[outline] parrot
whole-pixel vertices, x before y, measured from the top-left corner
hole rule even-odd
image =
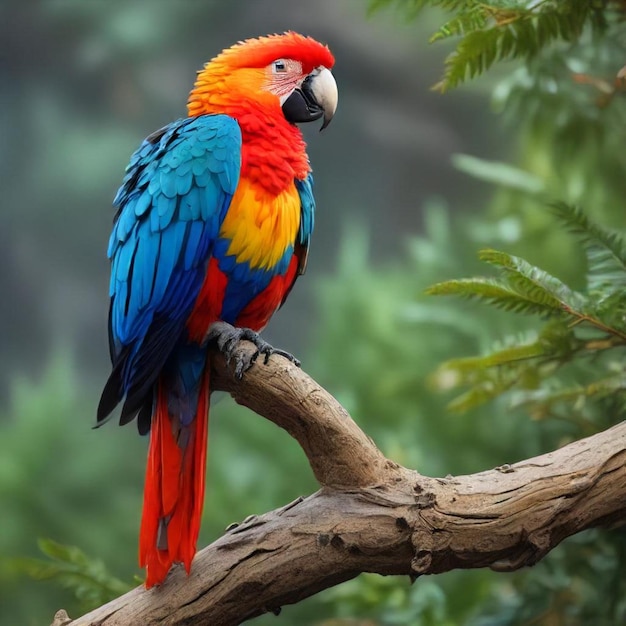
[[[108,327],[111,371],[98,404],[96,428],[108,420],[117,406],[122,404],[119,422],[123,426],[136,418],[139,433],[149,438],[139,543],[139,565],[146,570],[145,587],[163,584],[173,564],[182,563],[189,574],[196,547],[203,510],[211,381],[208,359],[212,327],[227,335],[217,342],[228,358],[240,339],[251,339],[258,348],[245,367],[238,365],[240,375],[262,354],[292,356],[267,344],[258,334],[283,304],[295,282],[305,269],[314,221],[313,177],[305,142],[298,124],[321,120],[321,130],[329,124],[337,109],[338,89],[332,71],[335,58],[328,47],[309,36],[289,31],[245,40],[223,50],[199,71],[187,101],[187,115],[149,135],[132,156],[113,204],[116,211],[107,254],[111,264]]]

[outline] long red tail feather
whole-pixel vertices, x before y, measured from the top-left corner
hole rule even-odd
[[[144,493],[144,501],[139,544],[139,566],[147,568],[145,586],[149,588],[164,581],[173,562],[182,562],[188,573],[196,550],[204,499],[209,397],[209,376],[207,367],[201,383],[195,419],[187,426],[183,426],[176,416],[171,416],[168,410],[167,394],[161,382],[158,383],[157,399],[152,420]]]

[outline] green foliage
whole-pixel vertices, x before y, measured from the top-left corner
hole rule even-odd
[[[446,58],[444,75],[435,88],[441,91],[445,91],[485,72],[496,62],[511,59],[523,59],[527,61],[555,42],[576,42],[588,28],[596,31],[607,28],[607,20],[612,14],[606,3],[583,0],[545,0],[538,2],[502,0],[489,2],[446,0],[371,0],[370,11],[376,11],[387,5],[395,5],[401,8],[409,19],[414,19],[422,9],[428,7],[439,8],[451,17],[431,36],[430,41],[434,42],[453,37],[460,37],[455,50]]]
[[[350,581],[329,591],[325,597],[326,602],[337,603],[339,616],[347,618],[353,615],[361,613],[380,616],[374,623],[381,626],[403,626],[409,624],[420,624],[424,626],[452,626],[455,622],[450,618],[449,604],[441,586],[433,581],[424,581],[419,584],[411,584],[408,578],[400,582],[396,580],[365,573],[359,580]]]
[[[47,562],[48,573],[63,573],[63,582],[71,582],[71,569],[76,566],[74,581],[79,582],[79,564],[87,572],[104,574],[96,562],[82,561],[77,550],[62,548],[63,544],[80,546],[85,552],[106,560],[107,567],[129,581],[137,571],[135,559],[137,530],[145,449],[140,437],[115,437],[112,429],[93,430],[94,418],[92,395],[79,388],[75,366],[65,352],[59,351],[51,360],[40,379],[17,378],[12,387],[10,400],[0,414],[0,500],[6,512],[0,535],[0,604],[3,614],[11,617],[13,623],[27,626],[49,622],[55,609],[63,607],[72,615],[78,615],[79,607],[87,605],[90,583],[80,580],[85,595],[79,603],[68,585],[60,589],[55,578],[31,580],[23,574],[36,571],[35,561],[41,554],[37,546],[37,537],[52,537],[59,546],[47,540],[39,545],[57,561]],[[120,458],[127,459],[123,464],[116,461]]]
[[[566,203],[584,206],[597,219],[611,227],[623,228],[623,220],[616,208],[623,198],[623,173],[626,168],[626,153],[623,149],[620,129],[626,125],[626,107],[622,106],[623,83],[616,77],[626,58],[626,40],[623,36],[623,24],[612,18],[605,32],[586,35],[572,45],[548,47],[526,64],[509,69],[493,89],[493,104],[509,128],[516,130],[518,160],[515,167],[542,182],[541,188],[531,189],[514,188],[503,180],[490,180],[498,185],[497,195],[490,210],[499,215],[512,213],[523,218],[528,237],[527,241],[536,253],[545,250],[548,258],[559,235],[547,228],[551,222],[544,204],[556,198]],[[562,250],[563,254],[571,257],[573,252]],[[486,163],[483,172],[490,169]]]
[[[483,250],[478,257],[501,270],[501,278],[479,278],[447,281],[431,286],[426,292],[431,295],[456,295],[475,299],[505,310],[551,318],[533,339],[508,337],[502,345],[482,356],[450,360],[442,364],[431,380],[435,387],[442,389],[469,386],[468,390],[449,405],[452,410],[461,411],[473,408],[503,394],[516,391],[515,404],[529,406],[535,416],[553,414],[555,406],[569,401],[575,405],[583,398],[606,398],[609,394],[626,399],[626,369],[620,363],[626,343],[626,323],[623,313],[626,306],[624,251],[624,239],[594,223],[578,209],[562,203],[555,205],[555,213],[562,223],[578,235],[585,248],[591,279],[585,293],[576,292],[556,278],[518,257],[493,250]],[[548,377],[563,365],[587,361],[593,356],[597,380],[592,383],[563,388],[561,384],[551,383]],[[613,419],[619,419],[619,412]]]
[[[524,577],[519,584],[509,586],[498,601],[486,606],[483,615],[471,622],[472,626],[517,626],[521,624],[546,624],[583,626],[590,624],[601,626],[611,626],[626,623],[626,580],[623,575],[623,568],[626,561],[626,534],[618,532],[610,534],[605,531],[587,531],[568,540],[567,546],[560,546],[551,553],[549,558],[533,571],[533,575]]]
[[[66,546],[48,539],[41,539],[37,542],[41,551],[49,560],[22,557],[14,560],[12,565],[18,570],[27,574],[36,580],[51,580],[70,590],[80,602],[80,608],[85,611],[103,604],[125,593],[131,589],[131,585],[124,583],[110,574],[101,560],[90,558],[76,546]]]
[[[561,202],[552,205],[553,212],[570,231],[578,236],[584,247],[587,258],[588,266],[587,280],[590,293],[604,301],[616,295],[621,295],[626,289],[626,241],[620,233],[602,227],[592,222],[581,209],[571,206],[566,203]],[[615,307],[615,302],[611,299],[611,308]]]
[[[494,250],[483,250],[478,254],[481,260],[500,268],[503,277],[499,280],[480,278],[448,281],[434,285],[426,290],[429,295],[459,295],[486,301],[505,310],[556,315],[562,314],[565,309],[580,309],[586,304],[585,298],[572,290],[556,278],[518,257]]]
[[[427,289],[426,293],[430,295],[458,295],[473,299],[481,300],[508,311],[554,314],[556,310],[560,312],[558,300],[551,298],[549,292],[538,289],[534,298],[528,294],[517,290],[506,284],[490,278],[477,277],[477,278],[451,280],[436,284]]]

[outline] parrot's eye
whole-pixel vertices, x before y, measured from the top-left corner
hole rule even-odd
[[[280,59],[274,62],[274,72],[277,73],[283,73],[287,71],[287,67],[285,61],[281,59]]]

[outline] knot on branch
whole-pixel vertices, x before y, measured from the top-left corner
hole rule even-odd
[[[64,609],[60,609],[55,613],[53,621],[51,626],[69,626],[72,621],[69,617],[67,613]]]

